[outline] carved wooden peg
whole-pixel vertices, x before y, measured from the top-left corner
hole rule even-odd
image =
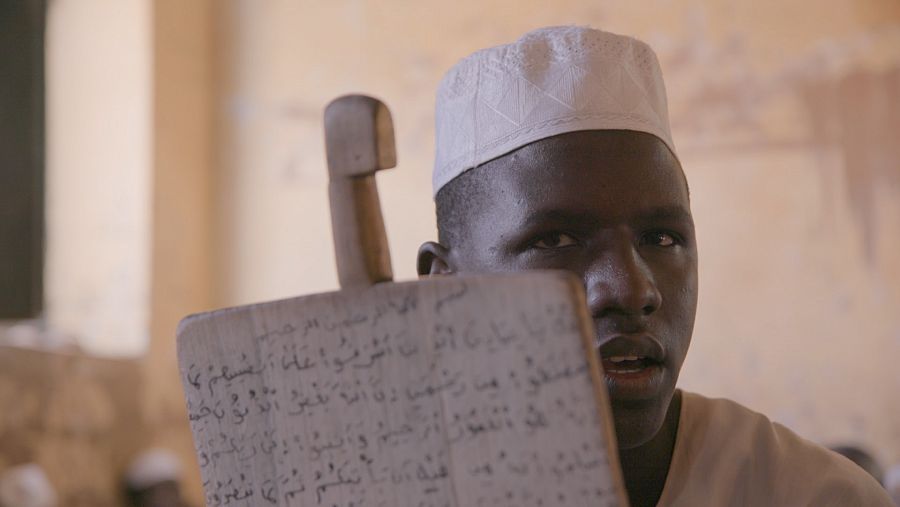
[[[326,151],[329,176],[329,192],[335,255],[341,288],[360,288],[392,280],[390,255],[374,175],[379,170],[396,166],[396,154],[391,113],[382,102],[371,97],[360,95],[347,95],[334,100],[326,107],[324,116]]]

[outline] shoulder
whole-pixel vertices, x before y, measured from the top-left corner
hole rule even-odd
[[[712,399],[684,392],[676,444],[663,498],[674,504],[682,504],[678,498],[697,500],[705,495],[717,504],[820,505],[891,505],[885,492],[875,480],[847,459],[801,437],[782,425],[772,422],[765,416],[728,399]]]

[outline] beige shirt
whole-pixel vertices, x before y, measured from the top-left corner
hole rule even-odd
[[[676,441],[669,473],[658,506],[893,506],[886,492],[873,478],[849,460],[802,438],[783,426],[730,400],[706,398],[695,394],[684,392]]]

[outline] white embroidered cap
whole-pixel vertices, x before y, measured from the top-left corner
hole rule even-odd
[[[42,467],[34,463],[29,463],[7,469],[0,477],[0,505],[4,506],[25,507],[55,507],[58,501],[56,493]]]
[[[436,156],[433,177],[433,195],[454,178],[467,170],[535,141],[563,133],[586,130],[622,129],[649,133],[659,138],[676,154],[670,131],[666,95],[661,71],[656,55],[648,45],[633,38],[584,27],[564,26],[543,28],[527,33],[514,43],[481,50],[460,61],[444,77],[439,87],[436,104]]]
[[[131,463],[125,473],[125,481],[130,488],[137,490],[145,489],[167,481],[178,481],[181,473],[181,463],[177,456],[171,451],[161,448],[151,448],[140,453]]]

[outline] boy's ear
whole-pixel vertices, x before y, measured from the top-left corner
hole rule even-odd
[[[454,273],[449,258],[449,249],[438,243],[429,241],[422,244],[418,250],[417,261],[417,272],[419,276],[428,275],[444,275]]]

